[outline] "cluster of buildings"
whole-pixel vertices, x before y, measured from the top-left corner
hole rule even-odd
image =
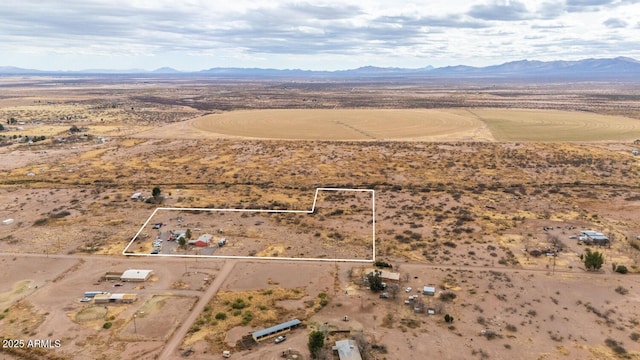
[[[89,302],[93,301],[96,304],[121,303],[131,303],[137,300],[137,295],[130,293],[112,293],[104,291],[86,291],[82,300],[82,302]],[[134,269],[130,269],[123,272],[108,272],[101,277],[100,281],[111,281],[134,282],[143,282],[149,280],[153,273],[153,270]],[[118,283],[117,282],[114,286],[123,285]]]
[[[253,332],[251,335],[254,341],[258,342],[278,337],[284,338],[281,336],[287,333],[301,325],[301,321],[297,319],[294,319],[268,328],[267,328]],[[351,339],[345,339],[343,340],[338,340],[332,348],[333,351],[336,351],[340,360],[363,360],[356,342]],[[227,351],[223,353],[223,357],[229,357],[230,353]]]
[[[130,293],[113,293],[97,291],[88,291],[84,293],[83,302],[89,302],[92,298],[95,305],[96,304],[123,303],[132,303],[137,300],[137,295]]]

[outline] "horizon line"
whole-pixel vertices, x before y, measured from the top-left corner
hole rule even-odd
[[[354,71],[370,68],[375,69],[393,70],[416,71],[422,70],[429,71],[441,69],[460,67],[466,67],[474,69],[481,69],[513,63],[528,62],[550,63],[559,62],[578,62],[590,60],[624,60],[640,64],[640,61],[632,57],[624,56],[617,56],[613,57],[592,57],[582,58],[575,60],[566,60],[562,59],[548,60],[524,59],[514,60],[482,66],[467,65],[460,63],[453,65],[449,65],[436,67],[432,65],[427,65],[420,67],[413,67],[409,68],[405,67],[391,66],[363,65],[355,68],[333,69],[335,70],[321,69],[287,68],[261,67],[218,66],[196,70],[180,70],[170,66],[163,66],[153,69],[131,68],[89,68],[77,70],[68,69],[46,70],[35,68],[24,68],[13,65],[0,65],[0,74],[14,74],[13,72],[2,72],[10,69],[14,70],[16,74],[49,73],[86,74],[157,74],[161,75],[180,74],[195,74],[215,70],[233,69],[238,70],[246,70],[285,71],[295,71],[313,73],[332,73]],[[162,70],[169,71],[164,73]]]

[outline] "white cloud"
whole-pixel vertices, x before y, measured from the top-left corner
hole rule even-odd
[[[169,1],[165,0],[72,0],[66,1],[8,0],[0,13],[0,64],[48,69],[78,67],[152,68],[166,66],[189,70],[221,66],[292,67],[310,69],[335,69],[368,65],[412,67],[453,65],[457,64],[484,65],[518,59],[522,57],[544,59],[561,57],[600,56],[603,48],[607,54],[640,57],[638,46],[629,46],[638,35],[632,14],[640,14],[640,0],[551,0],[542,2],[531,0],[461,0],[407,1],[390,5],[388,1],[287,1],[274,0],[215,2],[204,0]],[[577,40],[558,53],[559,39],[569,35]],[[606,44],[602,40],[608,31],[616,31],[616,37]]]

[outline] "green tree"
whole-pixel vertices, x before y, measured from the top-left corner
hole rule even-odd
[[[157,186],[152,189],[152,195],[157,201],[161,194],[161,189]]]
[[[308,347],[311,353],[311,357],[315,359],[317,356],[319,352],[324,346],[324,333],[320,331],[314,331],[310,333]]]
[[[186,249],[186,244],[187,242],[185,238],[186,237],[180,237],[178,241],[180,248],[184,249],[185,247]]]
[[[450,323],[452,323],[454,320],[454,318],[448,314],[447,313],[444,317],[445,322]]]
[[[1,123],[0,126],[0,131],[4,131],[4,127]]]
[[[604,257],[600,252],[596,251],[591,252],[591,249],[587,248],[583,257],[583,261],[586,269],[589,271],[595,271],[599,270],[602,266],[604,262]]]
[[[384,288],[383,282],[379,271],[375,271],[367,275],[367,280],[371,291],[375,292],[382,291]]]
[[[189,240],[192,238],[192,233],[190,229],[187,229],[185,233],[184,239],[185,237],[188,241]]]

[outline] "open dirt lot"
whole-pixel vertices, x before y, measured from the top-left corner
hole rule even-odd
[[[427,353],[442,359],[639,358],[640,346],[638,279],[640,254],[640,157],[632,152],[639,148],[640,99],[633,84],[558,84],[412,83],[402,84],[362,83],[339,84],[157,79],[36,78],[1,79],[0,118],[5,129],[0,136],[0,335],[6,339],[60,340],[60,347],[2,348],[2,358],[93,359],[220,358],[224,349],[246,359],[276,359],[290,348],[301,359],[309,359],[308,337],[311,330],[326,331],[328,344],[341,337],[358,339],[366,358],[423,359]],[[376,190],[376,259],[392,264],[400,279],[387,281],[389,299],[367,289],[363,277],[372,267],[353,263],[210,259],[154,256],[124,257],[121,252],[157,207],[309,210],[316,187],[363,188]],[[340,196],[320,198],[315,216],[183,212],[180,223],[176,214],[158,213],[134,244],[133,251],[148,253],[156,236],[167,230],[182,229],[228,237],[230,246],[214,249],[222,253],[257,256],[370,257],[370,207],[366,199]],[[303,322],[278,345],[271,338],[260,344],[238,343],[247,333],[295,318]],[[132,268],[154,270],[149,282],[121,284],[98,280],[107,272]],[[137,294],[135,303],[103,305],[80,301],[86,290]],[[583,229],[600,231],[612,241],[603,247],[581,244],[577,239]],[[583,260],[587,247],[604,255],[600,271],[586,271]],[[437,288],[434,297],[418,292],[428,285]],[[174,254],[197,254],[196,248],[187,246]],[[415,312],[416,301],[436,313]],[[155,221],[166,223],[160,230],[150,228]],[[338,358],[327,346],[326,358]],[[627,275],[613,271],[621,266],[628,270]],[[144,201],[130,198],[139,191]]]
[[[208,209],[180,210],[180,208],[168,209],[159,209],[152,214],[144,227],[139,230],[139,234],[124,251],[133,254],[148,254],[155,243],[159,255],[179,256],[184,255],[195,255],[219,257],[258,257],[314,259],[350,259],[373,260],[373,200],[371,191],[329,190],[320,190],[309,204],[297,204],[300,209],[306,207],[310,210],[292,209]],[[184,240],[185,244],[180,245],[178,240],[170,236],[179,232],[185,232],[189,229],[190,238]],[[209,237],[208,243],[193,246],[188,242]],[[224,239],[225,243],[222,247],[218,243]],[[154,229],[158,224],[162,224],[161,228]],[[154,238],[147,234],[157,234]]]

